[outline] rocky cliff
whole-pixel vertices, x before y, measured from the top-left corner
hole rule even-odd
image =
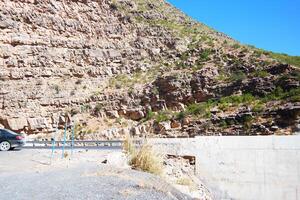
[[[191,19],[167,3],[163,0],[9,0],[0,0],[0,124],[7,128],[28,134],[47,133],[53,132],[58,124],[61,129],[66,121],[76,121],[76,138],[104,138],[121,137],[128,132],[138,136],[147,135],[163,137],[206,135],[220,135],[292,134],[298,131],[300,107],[300,92],[299,87],[300,73],[298,68],[273,58],[275,54],[240,44],[227,36]]]

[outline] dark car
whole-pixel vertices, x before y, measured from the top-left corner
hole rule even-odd
[[[0,129],[0,151],[6,151],[11,150],[17,147],[21,147],[25,145],[25,141],[23,136],[12,131],[5,129]]]

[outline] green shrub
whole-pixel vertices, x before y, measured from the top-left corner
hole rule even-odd
[[[232,104],[236,105],[244,103],[250,103],[254,101],[255,99],[255,98],[252,94],[246,93],[247,94],[239,95],[234,95],[226,97],[221,98],[219,101],[219,103],[225,103]]]
[[[209,58],[212,53],[212,50],[210,49],[204,49],[201,53],[199,58],[198,61],[199,62],[205,62],[211,59]]]
[[[162,122],[167,121],[171,119],[170,113],[166,111],[162,111],[158,113],[157,114],[155,117],[155,121],[159,123],[160,122]]]
[[[261,102],[259,100],[259,102],[255,104],[252,108],[252,111],[257,112],[258,112],[258,113],[263,111],[265,107],[265,105]]]
[[[53,88],[55,90],[56,94],[59,94],[61,90],[62,89],[58,86],[60,85],[54,85]]]
[[[84,104],[86,105],[82,105],[80,109],[82,113],[83,112],[88,112],[91,108],[92,107],[88,104]]]
[[[263,70],[260,70],[253,73],[253,75],[257,77],[265,78],[265,77],[269,76],[269,73],[268,72]]]
[[[241,47],[237,42],[236,44],[232,45],[232,48],[237,49]]]
[[[206,102],[204,103],[194,103],[189,105],[186,110],[186,114],[205,117],[210,117],[211,113],[210,112],[210,106],[211,108],[210,102]]]
[[[299,67],[300,67],[300,56],[290,56],[286,54],[275,53],[273,52],[269,52],[269,55],[273,58],[279,61],[292,65]]]
[[[194,103],[195,104],[190,104],[187,108],[187,112],[190,114],[194,115],[198,115],[204,112],[205,112],[205,108],[202,104],[198,104]]]
[[[229,124],[225,121],[227,120],[222,120],[219,122],[219,126],[223,128],[228,128]]]
[[[231,74],[230,80],[234,82],[237,81],[241,81],[246,79],[247,77],[245,73],[239,70]]]
[[[151,111],[148,111],[144,120],[143,121],[145,122],[150,120],[154,118],[153,117],[155,116],[155,113]]]
[[[175,117],[177,120],[181,120],[185,118],[187,114],[186,112],[182,111],[178,113],[177,113]]]
[[[95,115],[99,115],[102,109],[103,108],[101,104],[97,103],[93,110],[93,111]]]
[[[293,96],[289,99],[293,102],[300,102],[300,94],[298,95]]]

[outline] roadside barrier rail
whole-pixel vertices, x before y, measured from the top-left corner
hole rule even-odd
[[[102,146],[106,147],[110,146],[114,146],[121,147],[123,143],[123,141],[122,140],[100,141],[86,141],[82,140],[84,141],[67,141],[65,142],[66,146],[72,146],[72,142],[74,145],[74,147],[85,147],[90,146],[95,147]],[[26,144],[26,146],[35,147],[48,147],[52,146],[52,141],[27,141]],[[63,146],[64,141],[55,141],[55,145],[56,147],[60,147]]]
[[[117,147],[122,147],[124,141],[122,140],[80,140],[72,141],[68,140],[70,141],[65,141],[65,146],[68,147],[72,147],[72,145],[74,145],[73,147]],[[46,147],[50,147],[53,145],[53,141],[27,141],[25,147],[35,148]],[[64,141],[54,141],[55,147],[62,147],[64,143]],[[134,140],[134,142],[136,145],[140,145],[142,144],[142,140]]]

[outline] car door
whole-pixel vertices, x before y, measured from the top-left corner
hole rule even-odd
[[[2,142],[4,140],[4,136],[2,132],[2,130],[0,130],[0,142]]]

